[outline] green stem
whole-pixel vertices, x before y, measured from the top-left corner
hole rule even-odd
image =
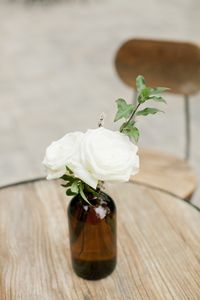
[[[129,118],[127,122],[124,123],[124,125],[120,130],[120,132],[122,132],[124,127],[126,127],[134,116],[136,112],[141,104],[142,103],[138,103],[136,107]]]

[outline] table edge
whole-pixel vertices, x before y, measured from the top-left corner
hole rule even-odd
[[[180,200],[186,203],[190,206],[197,210],[199,213],[200,211],[200,207],[197,206],[189,201],[186,200],[181,198],[174,194],[168,191],[161,189],[163,188],[158,188],[144,183],[134,182],[129,181],[130,184],[146,187],[150,189],[158,191],[168,195],[170,195],[177,199],[178,200]],[[24,180],[8,184],[1,186],[0,187],[0,191],[4,189],[10,188],[16,186],[18,186],[26,184],[33,183],[41,181],[45,181],[46,179],[46,177],[42,176],[41,177],[37,177],[32,179]]]

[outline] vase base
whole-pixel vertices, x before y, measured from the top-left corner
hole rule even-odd
[[[72,264],[73,262],[73,268],[76,274],[84,279],[91,280],[98,280],[106,277],[112,273],[115,268],[116,264],[116,258],[114,258],[109,260],[93,261],[85,261],[77,259],[73,259]]]

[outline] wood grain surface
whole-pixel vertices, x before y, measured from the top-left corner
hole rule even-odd
[[[131,181],[147,185],[164,191],[172,194],[178,197],[186,200],[190,200],[193,193],[197,187],[197,177],[194,171],[190,166],[187,161],[179,158],[173,155],[171,155],[157,151],[149,150],[140,150],[140,157],[141,165],[140,172],[135,176],[131,177]]]
[[[69,199],[64,194],[63,190],[56,182],[38,181],[38,182],[19,185],[5,188],[0,190],[0,300],[92,300],[120,300],[139,299],[166,300],[170,299],[185,300],[200,300],[200,212],[189,204],[170,195],[153,189],[131,183],[108,186],[107,191],[115,200],[118,210],[118,265],[113,274],[105,279],[93,282],[80,279],[73,273],[70,259],[66,210]]]

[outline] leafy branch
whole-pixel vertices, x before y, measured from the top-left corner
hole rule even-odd
[[[80,179],[74,176],[73,172],[66,166],[66,174],[65,174],[61,177],[65,182],[65,183],[60,185],[66,188],[66,195],[70,196],[74,196],[80,194],[83,199],[84,200],[90,205],[92,205],[87,198],[85,194],[87,191],[87,195],[89,193],[97,197],[98,196],[98,192],[84,182]]]
[[[117,112],[114,119],[114,122],[118,121],[121,119],[125,119],[124,123],[122,124],[119,131],[134,139],[137,144],[139,137],[139,130],[135,125],[135,116],[146,116],[150,114],[155,114],[162,111],[156,108],[147,107],[141,110],[138,110],[140,106],[146,102],[147,101],[152,100],[156,102],[166,103],[165,99],[161,96],[159,94],[168,90],[170,89],[164,87],[160,87],[152,88],[146,86],[145,80],[143,76],[139,75],[136,79],[136,86],[138,94],[137,98],[136,107],[132,104],[128,104],[125,100],[120,98],[121,99],[116,100],[117,106]]]

